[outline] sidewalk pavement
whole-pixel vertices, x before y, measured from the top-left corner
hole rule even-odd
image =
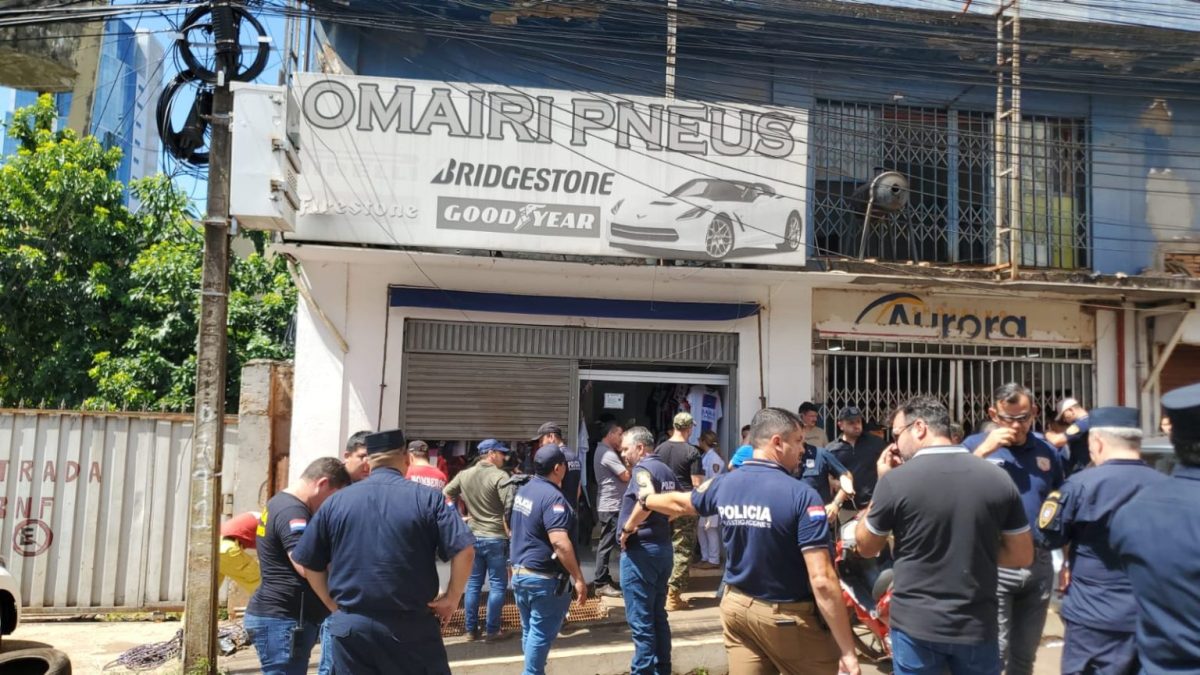
[[[38,641],[55,647],[70,655],[76,672],[98,673],[125,650],[141,644],[169,640],[182,625],[178,622],[109,622],[23,622],[13,640],[5,639],[5,650],[17,647],[20,641]],[[692,600],[693,609],[670,614],[675,673],[690,673],[701,669],[710,675],[727,673],[717,600],[713,597],[718,571],[693,571],[692,591],[684,596]],[[547,675],[614,675],[628,672],[633,649],[620,600],[604,599],[613,608],[607,621],[585,625],[570,634],[560,635],[551,651]],[[467,642],[462,636],[445,640],[454,675],[520,673],[522,664],[519,635],[507,640],[492,644]],[[1060,671],[1062,625],[1056,613],[1051,611],[1035,668],[1035,675],[1057,675]],[[220,659],[220,667],[231,675],[259,673],[258,663],[252,647]],[[887,664],[862,663],[864,675],[878,675],[892,672]],[[156,675],[179,672],[178,665],[144,672]],[[309,672],[315,674],[320,648],[315,648]],[[105,672],[123,675],[132,671],[118,669]]]

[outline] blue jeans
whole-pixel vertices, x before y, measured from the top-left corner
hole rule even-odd
[[[250,640],[254,645],[263,675],[306,675],[312,649],[318,638],[319,628],[318,624],[306,622],[300,624],[300,631],[295,630],[299,622],[295,619],[260,616],[246,613],[242,622]]]
[[[1000,675],[999,643],[994,640],[976,644],[955,644],[923,640],[911,637],[895,627],[890,630],[893,652],[893,675],[941,675],[948,670],[953,675]]]
[[[465,626],[468,634],[478,628],[478,612],[481,592],[485,577],[490,576],[489,590],[486,617],[486,634],[493,635],[499,632],[501,625],[501,614],[503,607],[508,579],[507,558],[508,539],[487,538],[475,540],[475,556],[472,570],[466,584],[464,599]]]
[[[319,658],[317,675],[333,675],[331,641],[328,629],[328,619],[321,624],[319,638],[321,649],[320,658]]]
[[[544,673],[550,647],[557,635],[567,614],[571,600],[569,589],[561,595],[555,595],[557,580],[530,575],[514,575],[512,582],[516,602],[520,615],[522,630],[522,647],[525,663],[523,675],[540,675]]]
[[[673,549],[668,541],[656,550],[648,550],[638,545],[631,546],[622,554],[620,566],[621,587],[624,594],[627,621],[630,627],[635,649],[630,672],[635,675],[650,674],[671,675],[671,634],[665,605],[668,587],[667,583],[673,568]]]

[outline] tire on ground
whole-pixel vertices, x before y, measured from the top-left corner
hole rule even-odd
[[[50,648],[32,648],[7,651],[0,653],[0,671],[6,675],[71,675],[72,668],[68,655],[58,650]]]

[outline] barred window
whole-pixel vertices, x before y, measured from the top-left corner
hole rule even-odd
[[[992,113],[894,105],[873,105],[820,100],[813,111],[810,156],[814,168],[813,215],[816,255],[858,255],[869,183],[882,170],[898,171],[909,179],[911,191],[909,206],[895,214],[876,214],[867,235],[867,255],[881,259],[988,265],[994,262],[993,117]],[[1084,268],[1089,264],[1088,165],[1087,125],[1083,119],[1025,115],[1021,124],[1021,262],[1023,266],[1069,269]]]

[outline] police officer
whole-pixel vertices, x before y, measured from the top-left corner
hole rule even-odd
[[[623,552],[620,564],[627,619],[635,646],[630,673],[634,675],[644,675],[671,672],[671,633],[667,613],[668,582],[673,570],[674,553],[671,524],[665,516],[645,509],[639,501],[643,496],[676,490],[677,474],[655,452],[653,435],[647,428],[638,426],[628,430],[622,437],[622,453],[635,463],[630,482],[622,499],[618,522],[621,529],[620,541]]]
[[[826,449],[816,447],[806,442],[803,455],[794,475],[808,483],[818,494],[827,506],[826,510],[831,523],[837,523],[840,510],[844,503],[853,498],[854,492],[853,475],[835,456]],[[837,482],[839,487],[837,494],[832,496],[831,479]]]
[[[326,621],[335,672],[359,674],[424,673],[450,673],[448,658],[439,631],[459,605],[474,560],[474,536],[438,490],[404,479],[409,460],[403,432],[399,429],[370,434],[365,441],[371,469],[369,477],[335,494],[312,519],[291,558],[305,570],[305,577],[334,613]],[[448,589],[440,594],[435,556],[452,562]]]
[[[1051,547],[1068,546],[1068,558],[1063,578],[1069,579],[1061,612],[1066,629],[1062,660],[1062,674],[1067,675],[1090,673],[1128,673],[1135,669],[1137,661],[1134,639],[1136,609],[1132,588],[1109,544],[1109,526],[1114,513],[1143,489],[1152,489],[1167,478],[1140,460],[1141,433],[1138,410],[1126,407],[1104,407],[1092,411],[1089,438],[1089,460],[1094,466],[1068,479],[1060,490],[1050,493],[1039,515],[1038,527]]]
[[[522,647],[525,659],[524,675],[542,675],[551,645],[557,636],[569,609],[571,597],[566,586],[567,575],[574,580],[574,586],[580,605],[587,601],[587,586],[577,559],[571,535],[576,525],[574,512],[562,490],[564,479],[568,472],[568,459],[558,444],[552,443],[540,447],[533,457],[534,478],[520,488],[514,499],[512,518],[511,558],[513,567],[512,585],[522,625]]]
[[[1110,528],[1110,544],[1130,580],[1138,610],[1136,641],[1142,672],[1154,675],[1161,673],[1195,673],[1200,667],[1200,551],[1200,383],[1172,391],[1162,397],[1162,405],[1171,422],[1171,439],[1178,463],[1170,479],[1141,492],[1117,512]]]
[[[963,445],[977,456],[984,458],[1002,468],[1011,478],[1019,493],[1029,523],[1036,523],[1043,503],[1052,491],[1061,488],[1064,478],[1060,452],[1032,430],[1036,417],[1032,391],[1017,383],[1006,383],[994,392],[989,413],[993,427],[989,432],[979,432],[963,440]],[[1038,530],[1034,530],[1035,562],[1027,568],[1000,567],[997,587],[1000,654],[1007,675],[1032,675],[1038,647],[1041,640],[1053,590],[1055,576],[1050,545]]]
[[[714,478],[690,493],[649,494],[638,498],[643,507],[671,516],[720,514],[723,542],[729,557],[724,577],[727,589],[720,605],[730,675],[779,672],[791,674],[846,672],[855,675],[860,672],[838,580],[830,555],[830,532],[824,503],[811,487],[788,474],[798,465],[804,447],[802,422],[795,414],[777,407],[760,410],[752,420],[750,438],[755,454],[737,470]],[[821,626],[818,608],[833,637]]]
[[[1063,398],[1058,404],[1056,422],[1067,425],[1063,433],[1051,432],[1046,433],[1046,439],[1063,451],[1064,470],[1068,477],[1087,467],[1091,461],[1088,434],[1093,422],[1089,413],[1075,398]]]

